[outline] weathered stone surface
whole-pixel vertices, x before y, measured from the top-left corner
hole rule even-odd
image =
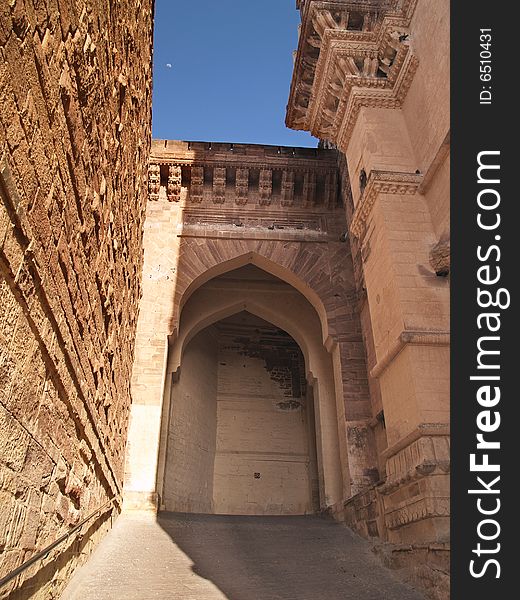
[[[130,377],[139,298],[142,255],[142,227],[146,198],[146,176],[150,135],[152,2],[141,2],[138,11],[132,4],[62,0],[45,4],[18,0],[2,4],[0,11],[0,399],[0,492],[1,502],[0,577],[8,573],[110,499],[121,494],[125,445],[130,399]],[[52,569],[39,562],[0,592],[14,598],[55,598],[76,564],[82,561],[109,525],[110,505],[83,527],[84,541],[74,536],[54,553],[56,562]]]
[[[348,524],[365,536],[377,536],[395,543],[411,544],[414,550],[407,554],[408,563],[422,565],[433,556],[414,547],[441,544],[446,552],[449,541],[449,505],[447,444],[449,439],[449,170],[449,3],[445,0],[432,4],[423,0],[303,1],[297,3],[302,19],[286,119],[288,127],[307,130],[324,140],[322,147],[336,147],[344,155],[340,160],[341,187],[349,226],[344,235],[351,247],[361,324],[368,365],[372,416],[371,425],[378,456],[380,483],[360,490],[342,508]],[[416,571],[419,582],[422,571],[427,592],[435,598],[447,598],[447,576],[434,566]],[[438,572],[438,585],[431,584]]]

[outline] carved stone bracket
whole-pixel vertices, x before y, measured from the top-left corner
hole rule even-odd
[[[215,167],[213,171],[213,202],[216,204],[221,204],[225,202],[226,182],[226,167]]]
[[[410,24],[417,0],[386,0],[382,2],[368,1],[362,4],[348,2],[309,0],[302,9],[302,32],[297,53],[286,122],[289,127],[307,130],[317,137],[335,143],[340,149],[345,150],[352,133],[357,115],[362,106],[393,108],[401,105],[413,78],[419,61],[411,53],[408,40]]]
[[[361,238],[365,230],[366,222],[378,195],[381,194],[415,194],[422,181],[422,174],[402,173],[372,170],[370,173],[366,187],[362,196],[355,210],[350,227],[350,231],[356,238]]]
[[[181,193],[182,171],[180,166],[170,165],[168,173],[167,197],[170,202],[176,202],[180,201]]]
[[[203,199],[204,175],[204,166],[193,166],[191,169],[191,178],[190,197],[192,202],[197,203],[201,203]]]
[[[377,491],[383,497],[385,510],[385,522],[388,529],[397,529],[402,526],[428,518],[449,516],[449,500],[448,496],[450,465],[449,437],[424,435],[413,441],[388,459],[387,464],[387,478],[384,484],[377,487]]]
[[[160,168],[159,164],[153,164],[153,163],[149,165],[148,172],[148,183],[149,199],[152,201],[156,201],[159,199],[160,181]]]
[[[395,83],[390,81],[388,85],[379,88],[368,87],[364,88],[352,87],[344,103],[345,108],[338,117],[334,124],[333,136],[340,148],[346,148],[353,132],[358,114],[362,107],[373,108],[401,108],[418,66],[418,59],[411,54],[407,54]]]
[[[271,203],[272,193],[272,170],[268,169],[261,169],[259,177],[259,187],[260,205],[268,205]]]
[[[243,168],[238,168],[236,171],[236,204],[241,205],[246,205],[248,200],[249,186],[249,169]]]
[[[294,172],[292,171],[284,170],[282,175],[281,192],[281,202],[282,206],[292,206],[294,202]]]

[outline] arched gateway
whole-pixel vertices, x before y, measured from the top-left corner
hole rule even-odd
[[[341,500],[343,489],[343,470],[339,445],[338,414],[336,403],[332,357],[323,346],[320,320],[313,306],[291,285],[250,264],[211,279],[196,290],[183,307],[178,334],[170,349],[167,369],[161,460],[158,483],[164,507],[170,510],[256,514],[296,514],[312,512],[325,507]]]
[[[341,511],[345,500],[377,480],[375,437],[351,256],[341,237],[346,230],[344,210],[341,205],[335,152],[324,150],[279,148],[266,146],[208,145],[200,143],[156,142],[150,168],[150,194],[145,233],[145,265],[132,388],[134,400],[127,453],[126,506],[154,506],[171,510],[257,514],[299,514],[326,509]]]

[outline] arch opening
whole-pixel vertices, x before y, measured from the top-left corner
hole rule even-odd
[[[307,385],[303,353],[297,343],[288,333],[269,322],[247,311],[241,311],[219,320],[199,331],[186,344],[181,365],[171,389],[171,409],[169,419],[163,493],[163,505],[166,510],[223,514],[249,514],[260,515],[305,514],[315,512],[320,506],[312,386]]]
[[[332,506],[342,500],[345,482],[349,480],[346,456],[341,453],[341,441],[346,438],[341,391],[336,389],[335,372],[332,356],[323,344],[320,318],[315,309],[303,294],[288,283],[252,264],[247,264],[208,280],[193,292],[183,307],[176,336],[170,343],[166,373],[157,480],[160,509],[202,512],[219,512],[249,514],[303,514]],[[257,408],[270,406],[272,422],[255,434],[261,443],[268,442],[273,431],[283,436],[280,423],[296,419],[292,430],[300,432],[293,449],[285,448],[277,438],[272,449],[255,450],[248,460],[253,460],[255,451],[262,456],[262,464],[290,473],[299,470],[299,476],[287,487],[279,477],[276,484],[278,495],[245,503],[243,494],[236,485],[240,479],[237,474],[244,466],[235,465],[235,475],[225,474],[220,467],[226,461],[219,455],[218,444],[225,444],[218,430],[218,415],[232,414],[231,408],[241,408],[237,415],[255,414],[239,400],[227,399],[228,413],[223,412],[225,404],[218,401],[227,362],[218,358],[222,351],[222,329],[246,316],[248,321],[242,325],[250,330],[244,339],[265,338],[260,332],[272,331],[292,344],[293,352],[299,356],[299,364],[281,366],[288,379],[272,388],[276,369],[271,364],[275,357],[288,362],[281,346],[271,350],[269,356],[251,356],[251,341],[238,354],[256,363],[256,382],[259,386]],[[240,383],[240,373],[246,373],[251,365],[241,366],[237,363],[229,372],[239,395],[249,388]],[[227,455],[236,458],[241,449],[252,445],[250,440],[228,449]],[[241,480],[259,489],[262,470],[252,470],[254,481]],[[240,502],[228,499],[233,486],[237,487],[236,497],[243,496]],[[190,464],[200,464],[202,475],[195,477]],[[196,400],[204,397],[218,399],[205,406]],[[271,477],[263,480],[266,490],[274,485]],[[218,495],[219,480],[229,496]],[[251,389],[242,400],[250,399]],[[254,323],[263,323],[262,327],[253,327]],[[232,422],[241,422],[235,414]]]
[[[324,301],[320,294],[299,276],[294,265],[285,265],[274,261],[256,252],[247,252],[220,262],[210,267],[193,279],[177,301],[180,315],[183,308],[196,290],[211,280],[219,279],[233,273],[250,269],[254,272],[261,272],[270,277],[286,284],[299,292],[312,306],[318,315],[321,327],[321,336],[324,343],[329,339],[330,329]]]

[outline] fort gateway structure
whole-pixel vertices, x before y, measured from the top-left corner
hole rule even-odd
[[[209,142],[150,140],[152,3],[59,2],[44,9],[19,0],[1,9],[0,212],[0,430],[1,572],[3,597],[58,597],[77,566],[85,561],[119,512],[170,512],[250,516],[329,515],[367,539],[387,543],[387,564],[403,569],[431,598],[447,598],[449,547],[449,23],[448,2],[424,0],[298,1],[301,23],[286,116],[287,127],[307,130],[322,141],[317,149]]]

